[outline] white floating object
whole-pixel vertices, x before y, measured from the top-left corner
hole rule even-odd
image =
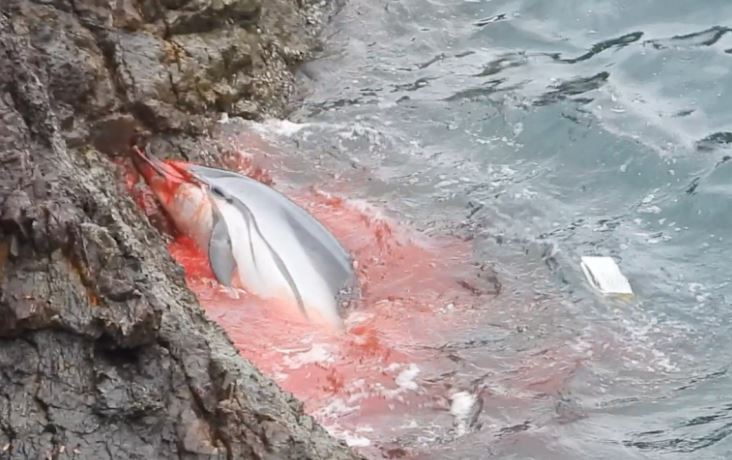
[[[467,433],[469,429],[475,422],[480,412],[481,408],[480,401],[476,395],[465,391],[458,391],[450,396],[451,401],[450,412],[455,419],[456,435],[461,436]]]
[[[581,267],[590,284],[603,294],[610,295],[617,294],[632,295],[633,292],[627,278],[621,273],[620,269],[614,260],[610,257],[605,257],[583,256],[581,259]]]

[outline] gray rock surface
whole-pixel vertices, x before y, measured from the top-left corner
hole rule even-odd
[[[291,70],[310,50],[323,11],[302,0],[1,0],[0,5],[0,323],[0,459],[165,459],[169,458],[346,459],[355,456],[301,411],[303,406],[241,358],[222,330],[207,318],[186,286],[181,269],[172,261],[161,238],[130,200],[110,156],[123,154],[141,133],[155,142],[214,163],[217,158],[198,155],[209,117],[219,110],[252,117],[283,114],[293,89]]]

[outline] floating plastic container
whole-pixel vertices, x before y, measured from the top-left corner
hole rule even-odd
[[[621,272],[619,267],[611,257],[582,256],[581,261],[581,267],[590,284],[601,293],[605,295],[617,295],[632,296],[633,292],[629,282],[625,276]]]

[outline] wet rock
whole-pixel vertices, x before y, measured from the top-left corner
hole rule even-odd
[[[96,150],[111,156],[119,152],[125,152],[130,146],[131,140],[135,140],[136,136],[144,130],[140,122],[131,115],[127,114],[119,114],[115,113],[99,120],[93,123],[90,128],[90,142]]]
[[[248,98],[252,93],[253,80],[251,76],[253,63],[253,48],[251,35],[245,31],[238,29],[231,31],[223,31],[204,34],[175,37],[170,43],[172,48],[171,54],[176,56],[178,67],[171,75],[171,82],[179,97],[178,101],[180,105],[193,112],[211,110],[218,112],[229,112],[237,101]]]
[[[173,2],[173,5],[180,9],[172,11],[168,14],[166,22],[169,26],[169,33],[174,34],[188,34],[209,32],[233,24],[239,26],[255,26],[261,10],[261,0],[190,0],[186,2]]]
[[[218,111],[246,107],[252,117],[283,113],[292,79],[288,42],[306,50],[314,32],[305,28],[313,9],[283,0],[272,0],[264,10],[258,2],[217,0],[5,0],[0,3],[0,171],[0,458],[150,459],[237,458],[354,458],[344,444],[336,442],[302,410],[302,406],[244,360],[218,326],[207,319],[157,234],[124,191],[113,161],[143,137],[173,153],[195,156],[213,164],[220,159],[200,137]],[[268,26],[276,15],[295,28],[280,36]]]

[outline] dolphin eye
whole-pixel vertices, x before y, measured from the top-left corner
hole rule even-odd
[[[212,192],[217,195],[224,199],[226,201],[230,203],[232,202],[232,198],[225,193],[220,187],[216,186],[212,186],[211,189]]]

